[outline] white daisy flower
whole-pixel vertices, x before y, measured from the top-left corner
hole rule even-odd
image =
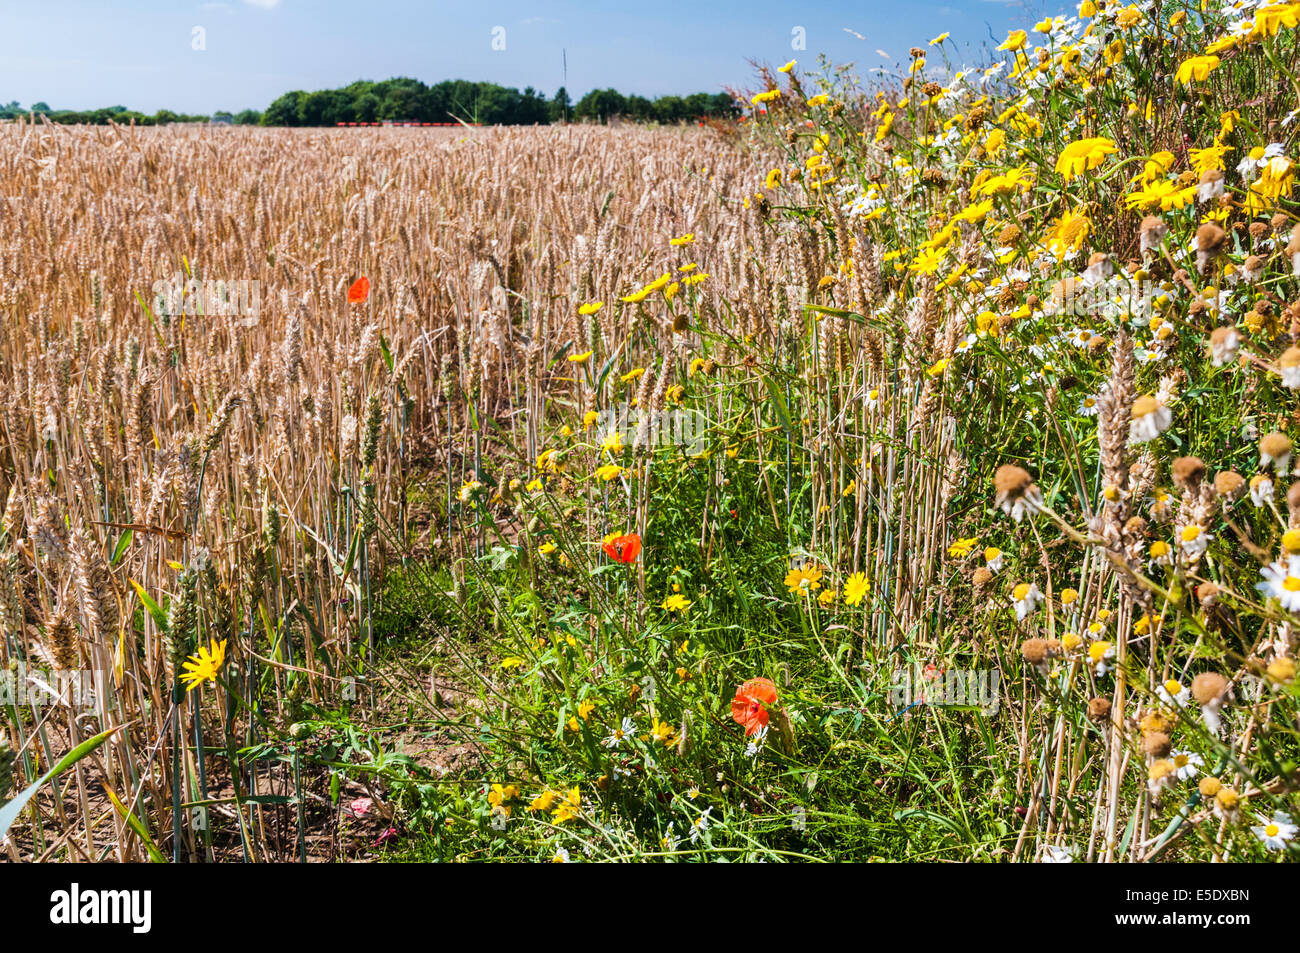
[[[623,742],[630,740],[634,732],[634,726],[631,718],[625,716],[622,720],[621,725],[613,729],[610,734],[603,742],[604,746],[611,749],[620,747]]]
[[[1285,850],[1288,842],[1296,835],[1298,828],[1293,822],[1290,815],[1281,811],[1276,811],[1270,820],[1260,817],[1261,824],[1252,827],[1252,831],[1264,844],[1268,850]]]
[[[1021,621],[1027,616],[1032,613],[1043,600],[1043,596],[1035,583],[1020,583],[1014,588],[1011,598],[1016,611],[1017,621]]]
[[[1144,395],[1134,402],[1132,409],[1129,443],[1140,443],[1152,440],[1172,424],[1172,413],[1154,397]]]
[[[1157,695],[1165,704],[1178,707],[1184,707],[1190,702],[1190,688],[1183,685],[1176,679],[1169,679],[1157,688]]]
[[[1252,503],[1257,508],[1262,508],[1272,499],[1274,492],[1274,484],[1271,478],[1265,474],[1259,474],[1251,478],[1249,485]]]
[[[1185,557],[1190,562],[1195,562],[1204,554],[1213,536],[1196,524],[1189,524],[1181,529],[1178,533],[1179,546]]]
[[[1195,752],[1174,750],[1171,755],[1172,760],[1178,780],[1186,780],[1195,776],[1203,765],[1203,758]]]
[[[663,851],[668,852],[675,852],[680,844],[680,838],[673,832],[673,822],[670,820],[661,839],[660,844]]]
[[[1288,556],[1285,560],[1278,560],[1261,570],[1262,581],[1256,587],[1268,597],[1277,599],[1286,612],[1300,612],[1300,561]]]
[[[709,829],[709,816],[713,807],[709,806],[692,823],[690,834],[690,840],[692,844],[696,843],[701,835]]]

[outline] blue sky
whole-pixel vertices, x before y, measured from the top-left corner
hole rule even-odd
[[[608,86],[648,96],[719,90],[726,84],[743,85],[751,76],[749,58],[780,64],[797,57],[801,69],[814,67],[819,52],[838,63],[853,62],[861,73],[906,59],[908,49],[947,29],[958,43],[957,65],[984,61],[990,33],[1000,42],[1010,27],[1031,25],[1045,13],[1064,12],[1066,4],[1049,0],[898,0],[785,2],[718,0],[641,2],[442,2],[430,0],[226,0],[217,3],[182,0],[0,0],[0,33],[7,49],[0,59],[0,102],[45,102],[54,108],[82,109],[119,104],[151,113],[162,107],[191,113],[263,107],[286,90],[338,87],[359,78],[378,80],[403,75],[431,82],[452,78],[490,81],[521,88],[532,85],[551,97],[562,82],[561,49],[567,50],[570,95]],[[492,49],[495,27],[504,28],[504,50]],[[803,28],[806,50],[792,49],[796,27]]]

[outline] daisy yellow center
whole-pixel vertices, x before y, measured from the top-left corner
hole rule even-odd
[[[1016,601],[1022,601],[1029,595],[1029,584],[1022,583],[1016,586],[1013,592],[1014,597]]]
[[[1194,542],[1200,535],[1201,531],[1198,526],[1192,525],[1185,528],[1181,533],[1181,537],[1184,542]]]
[[[1286,591],[1293,592],[1300,591],[1300,577],[1288,576],[1284,582],[1283,587]]]
[[[1279,826],[1275,824],[1269,824],[1265,829],[1266,836],[1275,837],[1279,834],[1280,830]]]
[[[1180,693],[1182,689],[1181,685],[1177,680],[1171,679],[1165,682],[1165,687],[1167,692],[1172,695],[1176,695]]]

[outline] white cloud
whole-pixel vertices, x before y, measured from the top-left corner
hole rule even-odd
[[[279,4],[281,0],[244,0],[245,4],[263,9],[270,10],[276,8]]]

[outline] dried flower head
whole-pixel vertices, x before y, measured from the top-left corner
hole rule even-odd
[[[1177,485],[1185,490],[1195,489],[1203,479],[1206,473],[1206,466],[1203,460],[1194,456],[1177,457],[1171,466],[1171,470],[1174,481]]]
[[[1218,472],[1214,479],[1214,487],[1216,494],[1220,497],[1230,501],[1239,498],[1246,487],[1246,479],[1239,474],[1231,470]]]
[[[995,504],[1018,522],[1027,514],[1031,514],[1041,509],[1043,503],[1041,493],[1026,470],[1013,464],[1004,464],[997,469],[994,476]]]
[[[1160,758],[1166,757],[1172,751],[1172,743],[1169,735],[1158,731],[1149,733],[1143,736],[1142,743],[1143,752],[1149,757]]]
[[[1087,717],[1094,722],[1100,722],[1106,720],[1109,716],[1111,711],[1112,705],[1109,699],[1098,696],[1090,699],[1087,705]]]
[[[1272,464],[1278,473],[1284,473],[1289,469],[1292,450],[1292,442],[1285,434],[1278,432],[1271,432],[1261,439],[1259,447],[1262,467],[1266,467]]]

